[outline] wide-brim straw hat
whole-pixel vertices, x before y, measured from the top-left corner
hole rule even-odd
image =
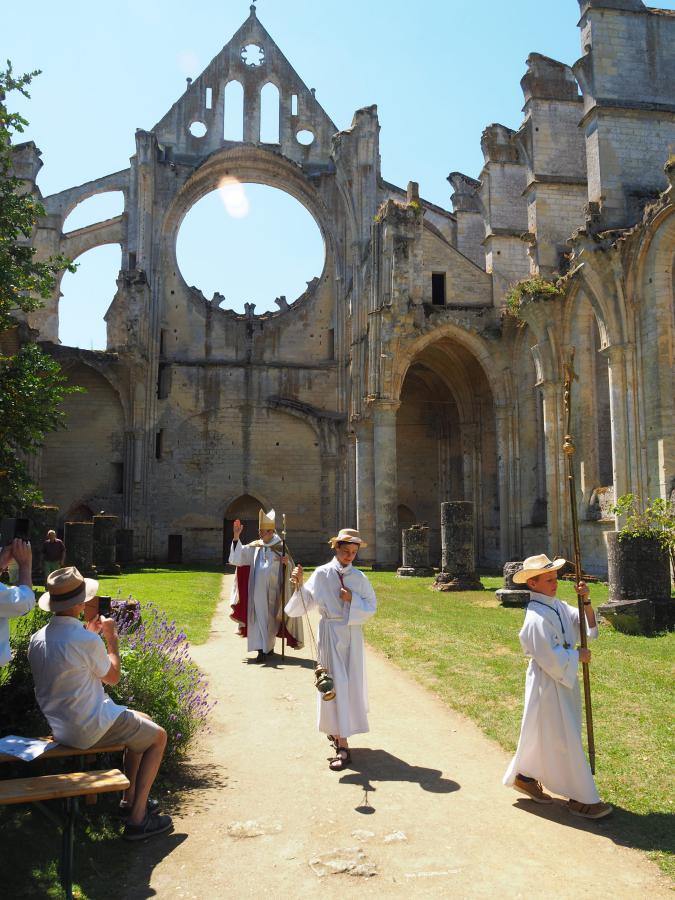
[[[40,598],[38,602],[42,609],[51,612],[61,612],[69,609],[95,597],[99,588],[99,583],[96,579],[84,578],[75,566],[69,566],[54,570],[47,576],[46,591]]]
[[[523,563],[523,569],[513,575],[511,580],[515,583],[522,584],[526,583],[528,579],[533,578],[551,571],[556,571],[564,566],[567,561],[563,558],[557,558],[551,561],[546,554],[542,554],[526,558]]]
[[[365,548],[369,545],[362,539],[358,531],[354,529],[345,528],[340,530],[337,536],[332,537],[329,541],[330,546],[334,549],[337,543],[351,543],[359,545],[360,548]]]

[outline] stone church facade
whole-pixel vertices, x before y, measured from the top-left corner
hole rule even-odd
[[[221,560],[233,518],[252,521],[260,506],[286,512],[293,553],[305,562],[323,559],[326,539],[341,525],[357,525],[370,544],[361,557],[387,567],[399,563],[400,528],[422,521],[432,525],[432,551],[439,558],[439,503],[457,498],[474,501],[478,563],[495,567],[533,552],[572,553],[563,455],[562,357],[574,345],[578,378],[572,430],[577,442],[577,486],[585,567],[598,575],[607,570],[603,533],[615,528],[610,499],[630,491],[642,497],[672,496],[675,474],[673,362],[675,249],[675,13],[645,7],[640,0],[579,0],[582,55],[574,67],[532,53],[523,79],[524,121],[518,130],[492,123],[481,136],[485,164],[477,179],[452,172],[452,212],[422,200],[413,182],[405,190],[381,179],[376,106],[357,110],[350,128],[339,131],[258,20],[254,6],[242,27],[151,131],[139,131],[129,168],[42,199],[48,214],[33,238],[40,253],[77,257],[99,244],[120,244],[123,256],[116,292],[107,313],[107,352],[78,350],[58,344],[58,293],[28,320],[74,382],[88,391],[68,399],[69,428],[48,438],[37,468],[46,501],[59,507],[62,521],[105,509],[133,531],[136,555],[148,559]],[[287,191],[311,212],[324,238],[326,266],[301,297],[265,314],[231,312],[185,283],[176,261],[176,236],[187,211],[225,179],[264,184]],[[121,216],[64,234],[64,220],[81,201],[106,191],[123,191],[125,212]],[[279,92],[279,141],[260,141],[260,97],[267,83]],[[243,94],[243,140],[224,139],[224,96],[234,81]],[[531,292],[513,316],[505,307],[510,285],[534,277],[557,284],[551,293]],[[33,186],[41,161],[33,144],[16,148],[17,171]]]

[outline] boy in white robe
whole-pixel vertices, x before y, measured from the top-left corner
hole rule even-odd
[[[320,694],[317,698],[319,731],[327,734],[334,745],[336,754],[329,764],[331,769],[341,772],[351,761],[348,739],[352,734],[369,732],[367,687],[362,626],[376,611],[376,595],[366,576],[352,565],[360,547],[367,546],[355,529],[343,529],[329,542],[335,551],[334,559],[314,571],[304,587],[302,565],[294,567],[291,577],[295,590],[285,609],[288,617],[299,617],[317,607],[321,615],[317,640],[318,662],[332,675],[336,697],[325,702]]]
[[[600,800],[581,740],[581,700],[577,673],[580,662],[590,663],[592,653],[586,648],[574,649],[580,637],[578,609],[557,598],[557,571],[566,563],[564,559],[549,560],[545,554],[525,559],[522,570],[513,576],[514,582],[528,585],[530,600],[519,638],[524,651],[530,660],[526,676],[525,702],[520,737],[516,753],[502,781],[538,803],[553,803],[552,798],[543,791],[542,784],[557,794],[568,798],[568,809],[575,815],[595,820],[612,813],[612,807]],[[574,587],[582,598],[588,627],[588,638],[597,638],[598,630],[586,583],[580,582]]]

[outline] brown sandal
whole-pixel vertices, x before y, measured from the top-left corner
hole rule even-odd
[[[345,747],[338,747],[336,750],[336,756],[329,760],[329,768],[333,771],[341,771],[351,764],[351,756],[349,748]]]

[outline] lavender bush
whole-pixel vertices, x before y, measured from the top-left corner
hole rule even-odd
[[[146,713],[168,732],[167,759],[176,759],[185,754],[193,737],[204,724],[207,716],[214,703],[209,700],[206,681],[190,658],[187,636],[152,603],[131,604],[127,601],[112,601],[112,614],[117,620],[120,637],[121,677],[117,685],[107,689],[116,702]]]

